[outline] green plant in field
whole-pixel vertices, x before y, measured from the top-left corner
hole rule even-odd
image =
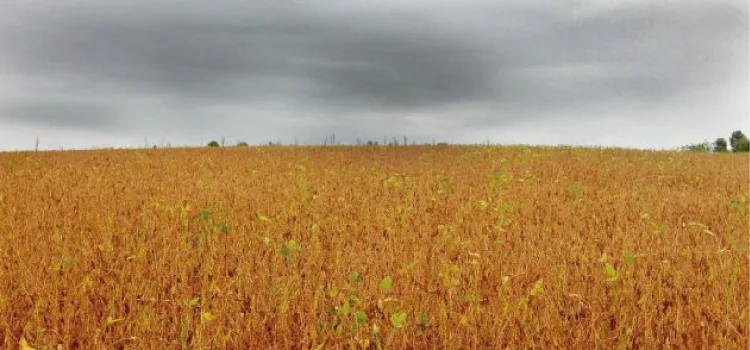
[[[213,214],[211,210],[206,209],[202,209],[199,213],[198,221],[203,222],[205,222],[209,220]]]
[[[508,225],[510,225],[513,221],[511,218],[511,214],[515,212],[517,208],[513,205],[508,203],[502,203],[493,210],[497,216],[496,223],[492,226],[499,232],[505,232]]]
[[[121,322],[125,320],[125,318],[115,318],[112,316],[108,316],[106,320],[105,325],[108,326]]]
[[[652,232],[656,234],[662,235],[666,233],[667,227],[665,223],[660,223],[652,220],[649,214],[647,213],[641,213],[640,218],[641,222],[642,222],[649,227]]]
[[[633,262],[642,255],[638,254],[624,254],[624,259],[625,263],[629,263]]]
[[[270,220],[270,218],[264,214],[260,212],[256,212],[256,217],[259,221],[264,222],[269,222]]]
[[[412,261],[411,261],[407,263],[398,271],[398,275],[401,276],[405,276],[409,274],[414,268],[415,267],[415,263]]]
[[[619,274],[617,270],[611,264],[607,263],[605,263],[604,270],[606,274],[608,283],[609,282],[614,282],[618,280],[619,276]]]
[[[429,315],[423,312],[419,312],[419,321],[417,325],[417,329],[421,331],[425,331],[429,326],[430,320]]]
[[[390,316],[390,320],[391,324],[394,328],[399,329],[403,328],[406,324],[407,318],[407,314],[403,312],[397,312],[399,313],[395,313]]]
[[[55,271],[64,271],[68,270],[73,267],[72,266],[76,264],[77,260],[77,259],[70,257],[63,256],[62,258],[53,263],[52,268]]]
[[[199,306],[200,304],[201,298],[199,297],[195,297],[195,298],[188,300],[183,303],[187,308],[194,308]]]
[[[293,240],[290,240],[283,244],[280,250],[280,255],[289,262],[293,264],[297,262],[297,257],[293,254],[301,250],[301,246]]]
[[[441,267],[438,275],[443,284],[446,288],[457,287],[460,283],[460,268],[456,265],[452,263],[444,262]]]
[[[187,241],[191,243],[195,248],[202,242],[207,242],[213,240],[216,233],[228,234],[231,229],[231,225],[220,220],[215,220],[213,211],[208,209],[202,209],[199,213],[198,217],[194,219],[193,223],[196,227],[191,237],[187,237]]]
[[[481,200],[478,202],[478,206],[481,211],[485,211],[487,210],[489,206],[489,202],[486,200]]]
[[[570,183],[565,186],[565,190],[568,194],[573,196],[574,200],[574,202],[576,202],[580,200],[583,194],[585,188],[582,184],[574,182],[575,183]]]
[[[188,340],[191,334],[191,316],[193,312],[192,310],[200,307],[201,301],[201,297],[196,297],[189,300],[182,301],[183,306],[187,309],[180,322],[180,328],[181,330],[177,337],[181,344],[184,349],[188,346]]]
[[[493,190],[509,183],[512,179],[512,175],[507,171],[504,170],[497,173],[491,174],[488,177],[488,186]]]
[[[391,276],[386,276],[381,280],[380,284],[380,288],[385,291],[391,291],[393,288],[393,280]]]
[[[740,195],[740,196],[733,198],[730,203],[730,207],[733,211],[737,211],[743,213],[747,213],[750,209],[750,200],[748,196],[746,195]]]
[[[353,288],[357,286],[362,280],[362,276],[355,272],[350,275],[350,288],[345,288],[341,290],[333,288],[329,289],[327,295],[330,299],[330,305],[327,309],[326,313],[327,317],[323,320],[319,320],[314,333],[316,337],[318,332],[332,332],[337,339],[345,336],[349,339],[365,347],[369,346],[369,336],[366,332],[370,318],[365,308],[365,304]],[[316,292],[316,301],[318,295],[322,293]]]
[[[353,282],[351,283],[362,282],[362,278],[360,274],[356,272],[352,272],[350,276],[350,281]]]
[[[448,178],[444,178],[439,181],[438,192],[439,193],[441,194],[449,191],[454,187],[455,183],[452,179]]]
[[[385,183],[387,187],[391,187],[397,189],[401,189],[403,185],[404,181],[403,180],[400,176],[396,175],[395,176],[391,176],[387,179]]]
[[[531,297],[537,297],[543,294],[545,291],[543,280],[544,279],[538,279],[534,284],[530,290],[528,295]]]

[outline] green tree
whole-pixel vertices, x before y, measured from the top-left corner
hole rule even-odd
[[[727,143],[726,139],[722,138],[717,138],[713,145],[713,151],[716,152],[727,152]]]
[[[710,143],[706,141],[701,143],[691,144],[681,147],[681,149],[685,151],[696,152],[711,152],[712,148]]]
[[[212,141],[207,144],[208,147],[219,147],[219,143],[216,141]]]
[[[749,140],[746,138],[740,140],[737,145],[737,148],[732,151],[736,152],[750,152],[750,140]]]
[[[239,147],[247,147],[249,146],[247,142],[241,141],[239,141],[236,146]]]
[[[739,130],[735,130],[731,135],[729,141],[733,152],[740,152],[747,151],[747,146],[744,145],[747,143],[747,137]]]

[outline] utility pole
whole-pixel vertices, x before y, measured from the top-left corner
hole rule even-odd
[[[37,135],[35,143],[35,152],[38,152],[39,144],[39,138]]]

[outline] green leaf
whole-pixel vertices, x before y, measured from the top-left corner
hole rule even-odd
[[[293,251],[297,251],[301,250],[301,246],[298,244],[293,240],[289,240],[286,245],[287,245],[288,249]]]
[[[406,313],[402,312],[401,313],[397,313],[392,315],[391,314],[390,321],[393,327],[399,329],[404,327],[406,323],[407,315]]]
[[[216,317],[211,313],[209,312],[202,312],[201,314],[201,318],[205,321],[210,321],[208,322],[215,320]]]
[[[654,234],[655,233],[662,235],[665,234],[666,230],[666,224],[662,223],[661,223],[655,226]]]
[[[367,321],[368,317],[366,313],[367,312],[361,311],[363,310],[358,310],[353,313],[355,320],[356,323],[359,324]]]
[[[124,318],[120,318],[116,319],[111,316],[109,316],[106,321],[106,325],[111,325],[122,321],[126,319]]]
[[[543,281],[544,280],[540,279],[536,281],[529,294],[530,296],[535,297],[544,293],[544,288]]]
[[[271,221],[270,220],[267,216],[260,212],[256,212],[256,216],[258,220],[265,222]]]
[[[633,261],[640,256],[637,254],[625,254],[624,258],[626,263],[629,263]]]
[[[480,210],[485,211],[487,210],[489,206],[489,202],[485,200],[480,200],[478,204],[479,204],[479,206]]]
[[[200,221],[206,221],[211,218],[212,212],[212,211],[205,209],[204,209],[200,211],[199,218]]]
[[[387,277],[383,278],[380,284],[380,288],[384,290],[385,291],[391,291],[393,288],[393,281],[391,276],[385,276]]]
[[[415,264],[412,260],[412,262],[408,262],[404,267],[407,271],[411,271],[415,266]]]
[[[197,297],[192,299],[187,302],[187,306],[191,308],[198,306],[200,302],[200,297]]]
[[[343,324],[338,324],[335,329],[335,331],[336,337],[340,337],[342,335],[343,331]]]
[[[615,268],[607,262],[605,265],[605,271],[607,275],[607,281],[608,281],[612,282],[617,280],[619,275]]]
[[[353,272],[350,276],[351,283],[352,282],[361,282],[362,280],[362,278],[360,274],[356,272]]]
[[[420,311],[418,328],[424,330],[428,327],[429,323],[429,316],[426,314]]]
[[[741,206],[741,201],[735,198],[736,199],[732,199],[731,202],[730,206],[732,210],[738,210]]]
[[[289,246],[283,245],[280,252],[281,256],[291,263],[295,263],[297,261],[296,260],[292,255],[288,247]]]
[[[340,314],[345,316],[349,314],[350,312],[350,307],[348,302],[345,302],[341,308],[340,307],[339,312]]]
[[[282,245],[280,252],[281,256],[285,258],[287,260],[292,263],[296,263],[297,259],[293,256],[292,251],[297,251],[301,250],[301,247],[293,240],[289,240],[288,242]]]

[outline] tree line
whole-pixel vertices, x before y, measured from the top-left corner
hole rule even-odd
[[[687,145],[682,147],[682,150],[698,152],[715,152],[720,153],[729,152],[731,147],[731,152],[750,152],[750,142],[741,130],[736,130],[731,135],[728,142],[726,138],[717,138],[713,143],[705,142]]]

